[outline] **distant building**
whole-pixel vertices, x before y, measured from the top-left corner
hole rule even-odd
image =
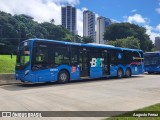
[[[96,40],[95,35],[95,14],[92,12],[88,10],[87,10],[83,12],[83,36],[89,36],[93,38],[93,39],[95,43],[95,38]]]
[[[155,37],[155,47],[156,51],[160,51],[160,37]]]
[[[104,34],[106,27],[107,27],[111,24],[111,20],[108,18],[106,18],[101,16],[99,17],[98,17],[96,22],[97,26],[96,31],[96,43],[103,44],[105,44],[104,38]]]
[[[76,8],[68,5],[69,6],[63,7],[61,9],[61,22],[62,26],[63,26],[69,30],[71,32],[75,34],[77,34],[77,29],[76,14]]]

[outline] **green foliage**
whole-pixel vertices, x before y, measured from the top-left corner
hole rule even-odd
[[[114,116],[109,118],[103,119],[106,120],[159,120],[160,119],[159,115],[160,117],[159,112],[160,114],[160,103],[153,105],[140,109],[126,113],[119,115]],[[158,117],[149,117],[151,116],[145,117],[134,117],[133,115],[134,113],[139,114],[143,114],[144,113],[148,115],[148,113],[157,114],[158,114]]]
[[[82,42],[85,43],[92,43],[93,41],[92,37],[85,37],[84,35],[83,40]]]
[[[11,55],[0,55],[0,73],[14,73],[15,69],[16,60],[16,56],[14,55],[13,55],[11,60]]]
[[[152,52],[155,51],[156,51],[155,45],[153,49],[152,47]]]
[[[140,49],[140,44],[138,39],[133,37],[132,35],[132,37],[128,37],[123,39],[117,39],[114,41],[109,41],[108,43],[109,45],[113,45],[117,47],[122,47],[136,49]]]
[[[81,36],[77,35],[75,35],[75,41],[73,42],[81,43],[83,38]]]
[[[110,41],[110,40],[114,41],[118,39],[122,39],[133,36],[135,38],[137,38],[140,44],[140,49],[144,50],[145,51],[152,51],[150,50],[154,47],[153,46],[152,42],[149,37],[146,33],[146,29],[143,27],[138,26],[138,25],[127,23],[114,23],[116,24],[112,24],[106,28],[106,30],[104,34],[104,39]]]
[[[50,39],[68,41],[73,41],[74,39],[74,35],[65,28],[60,25],[55,25],[54,23],[54,19],[51,19],[50,24],[49,22],[39,23],[35,21],[34,21],[30,18],[23,15],[15,15],[13,16],[10,14],[0,11],[0,41],[1,47],[3,43],[3,47],[0,48],[0,53],[7,54],[12,53],[10,52],[15,52],[17,47],[18,43],[24,40],[31,38],[39,38]],[[10,46],[12,50],[13,51],[9,50],[7,52],[7,50]]]

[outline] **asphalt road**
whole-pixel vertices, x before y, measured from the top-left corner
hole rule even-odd
[[[8,85],[0,86],[0,111],[131,111],[137,109],[154,104],[160,103],[160,75],[156,74],[152,75],[143,74],[145,75],[134,76],[130,78],[117,79],[113,78],[112,79],[90,80],[86,80],[82,82],[73,82],[66,84],[57,84],[53,83],[49,84],[38,84],[34,85],[28,84],[20,84]],[[91,119],[89,118],[77,118],[80,119]],[[44,118],[47,120],[53,118]],[[74,118],[67,118],[70,119],[76,119]],[[42,119],[41,117],[36,119]],[[60,117],[55,119],[61,119]],[[17,119],[22,119],[20,118],[14,118]],[[100,119],[98,118],[92,118],[95,119]],[[0,118],[1,120],[5,118]]]

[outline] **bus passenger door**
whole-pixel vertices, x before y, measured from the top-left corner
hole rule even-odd
[[[79,51],[79,63],[80,73],[80,77],[88,77],[89,75],[89,67],[90,69],[89,64],[89,56],[88,51]]]
[[[103,75],[110,75],[110,56],[109,51],[108,53],[106,49],[105,51],[102,52],[102,58],[104,59],[102,63],[102,67]]]

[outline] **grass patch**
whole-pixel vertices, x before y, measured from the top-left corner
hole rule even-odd
[[[0,73],[14,73],[15,69],[16,60],[16,56],[14,55],[13,55],[11,60],[11,55],[0,55]]]
[[[109,118],[103,119],[106,120],[125,120],[123,119],[128,120],[160,120],[160,103],[153,105],[140,109],[130,112],[119,115],[114,116]],[[144,114],[144,113],[148,115],[146,116],[150,116],[150,114],[148,113],[154,114],[158,114],[158,117],[135,117],[132,115],[139,114]]]

